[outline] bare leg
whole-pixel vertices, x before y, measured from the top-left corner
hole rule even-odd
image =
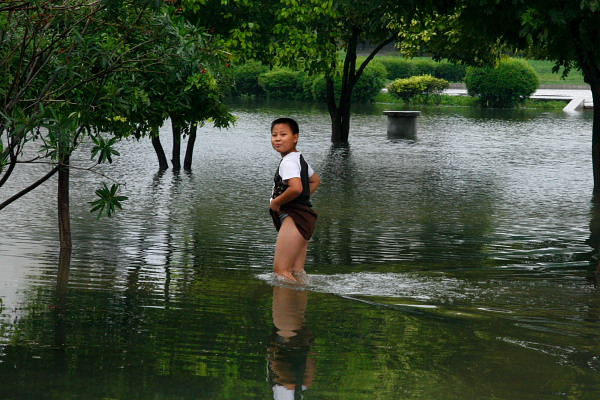
[[[292,272],[295,273],[304,273],[304,267],[306,260],[308,244],[308,241],[303,239],[304,243],[292,267]]]
[[[291,217],[285,218],[279,231],[275,249],[274,264],[274,272],[278,275],[296,282],[296,278],[292,275],[292,271],[303,271],[306,257],[306,253],[308,241],[301,235]]]

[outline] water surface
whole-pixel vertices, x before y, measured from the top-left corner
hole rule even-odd
[[[238,124],[230,130],[200,128],[192,173],[159,172],[149,141],[120,143],[121,157],[101,171],[124,183],[125,209],[113,218],[96,221],[87,204],[103,177],[74,170],[72,200],[74,247],[71,257],[61,262],[57,244],[54,181],[3,210],[0,244],[0,399],[265,399],[269,398],[346,399],[595,399],[600,388],[600,293],[594,280],[600,211],[591,203],[590,113],[571,114],[528,110],[423,109],[416,138],[387,138],[383,104],[358,108],[354,114],[350,146],[336,147],[329,143],[329,120],[324,108],[299,104],[232,103]],[[298,119],[302,132],[299,147],[324,181],[313,200],[320,217],[306,264],[312,282],[305,291],[276,286],[270,271],[276,234],[267,213],[272,177],[279,157],[269,146],[270,120],[289,115]],[[23,167],[17,180],[31,180],[35,171]],[[165,147],[170,148],[168,125],[162,130]],[[88,165],[89,154],[81,151],[79,165]],[[18,185],[14,183],[0,197],[6,198]]]

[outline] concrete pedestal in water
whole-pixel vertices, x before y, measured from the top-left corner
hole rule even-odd
[[[421,115],[421,111],[384,111],[384,115],[388,116],[387,131],[389,137],[415,137],[417,132],[417,117]]]

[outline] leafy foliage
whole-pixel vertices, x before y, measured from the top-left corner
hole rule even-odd
[[[117,137],[113,137],[107,140],[102,135],[97,135],[91,138],[95,144],[92,149],[91,160],[98,155],[98,164],[102,163],[106,161],[112,164],[112,155],[120,156],[120,153],[112,147],[117,143],[118,139]]]
[[[302,86],[299,80],[300,72],[285,68],[281,68],[261,74],[258,79],[258,81],[264,92],[270,97],[284,99],[297,98],[301,96],[302,92]]]
[[[386,67],[380,62],[376,60],[370,63],[361,75],[355,85],[352,100],[354,102],[372,102],[381,91],[381,89],[385,86],[387,73]],[[312,96],[315,100],[322,101],[326,100],[326,79],[324,74],[314,79],[312,86]],[[342,81],[341,76],[334,79],[334,89],[337,97],[341,95]]]
[[[0,23],[0,72],[4,78],[0,84],[0,100],[1,106],[0,129],[6,139],[0,159],[5,160],[4,169],[0,170],[0,186],[7,182],[23,156],[25,148],[36,142],[43,151],[32,161],[49,162],[55,172],[58,165],[67,167],[71,153],[90,135],[94,135],[94,128],[103,127],[110,128],[106,118],[110,108],[127,106],[128,100],[121,97],[123,85],[109,85],[116,74],[150,65],[157,61],[150,45],[144,47],[133,44],[135,37],[143,38],[146,44],[155,39],[149,36],[146,23],[156,15],[156,3],[143,0],[105,1],[59,0],[53,1],[12,2],[10,7],[3,8]],[[107,161],[112,153],[104,152],[100,158]],[[48,177],[42,176],[30,188],[44,181]]]
[[[424,59],[414,58],[410,59],[400,56],[382,56],[375,59],[379,61],[387,68],[387,79],[392,80],[421,75],[431,75],[435,77],[447,80],[451,82],[463,82],[466,72],[466,66],[459,64],[446,61],[434,61],[430,59]]]
[[[462,64],[453,63],[447,62],[441,62],[436,65],[435,70],[434,76],[438,78],[444,79],[450,82],[463,82],[466,75],[466,66]]]
[[[122,209],[121,202],[129,199],[125,196],[118,196],[117,193],[120,185],[113,184],[109,190],[108,186],[103,182],[103,187],[95,191],[96,194],[99,199],[88,203],[92,205],[91,212],[98,212],[97,218],[99,219],[104,213],[110,218],[117,208]]]
[[[257,61],[253,60],[250,60],[242,64],[233,68],[234,93],[238,95],[261,95],[265,93],[262,87],[259,83],[259,76],[264,73],[268,72],[268,67]]]
[[[422,75],[409,78],[395,80],[388,88],[389,93],[395,97],[401,99],[407,103],[414,97],[418,95],[427,95],[425,96],[440,94],[445,89],[449,87],[449,82],[445,80],[434,77],[430,75]]]
[[[465,81],[470,96],[479,96],[479,103],[484,107],[510,108],[524,103],[526,99],[536,91],[539,85],[539,80],[535,71],[528,63],[522,60],[512,59],[502,59],[496,67],[470,68],[467,71],[467,75]]]
[[[434,1],[348,0],[269,0],[262,2],[247,0],[227,0],[220,12],[224,26],[233,27],[226,41],[236,60],[252,59],[262,61],[265,65],[290,67],[294,70],[302,70],[313,76],[323,75],[327,94],[326,101],[332,121],[332,142],[344,142],[348,140],[351,103],[354,92],[366,68],[380,49],[395,40],[400,26],[405,24],[403,16],[410,20],[424,15],[426,10],[436,5]],[[207,4],[210,11],[216,7],[213,0],[185,0],[184,5],[197,14],[201,14],[202,6]],[[357,63],[357,47],[363,43],[370,43],[376,46],[372,54]],[[338,78],[341,83],[335,83]]]
[[[3,3],[0,15],[0,72],[4,78],[0,83],[0,130],[3,134],[0,149],[0,187],[6,183],[24,155],[25,148],[34,144],[43,150],[32,162],[52,163],[51,173],[58,171],[58,166],[71,167],[70,155],[90,136],[93,144],[90,157],[99,163],[110,162],[120,153],[113,148],[120,138],[132,136],[139,138],[157,129],[167,118],[178,119],[187,128],[209,121],[220,127],[228,126],[234,119],[223,102],[224,94],[218,81],[228,79],[229,56],[205,30],[186,22],[176,1],[142,0],[68,0],[58,0],[53,2],[41,1]],[[96,208],[101,213],[111,214],[125,198],[102,190],[96,193],[103,196],[104,208]],[[21,195],[45,181],[49,176],[41,175],[38,181],[21,191]],[[12,196],[11,202],[20,196]]]
[[[408,78],[416,75],[415,71],[416,71],[413,60],[408,59],[403,57],[395,56],[385,56],[383,57],[378,57],[377,60],[381,62],[385,67],[387,71],[387,79],[392,80],[404,78]]]

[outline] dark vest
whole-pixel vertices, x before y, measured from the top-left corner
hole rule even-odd
[[[301,175],[300,177],[302,182],[303,190],[301,194],[295,199],[290,202],[304,205],[309,207],[313,207],[310,201],[310,189],[308,171],[308,165],[304,159],[302,155],[300,155]],[[283,180],[279,174],[279,165],[274,176],[274,187],[273,194],[272,198],[275,198],[282,194],[289,186],[283,182]]]

